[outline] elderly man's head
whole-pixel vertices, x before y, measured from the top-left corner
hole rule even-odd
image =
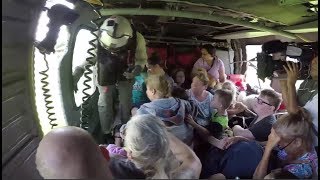
[[[46,179],[49,178],[59,179],[90,178],[112,178],[111,174],[108,168],[108,162],[103,156],[98,146],[88,132],[80,128],[69,126],[71,127],[64,127],[55,129],[49,132],[41,141],[37,150],[36,157],[36,165],[40,175]]]

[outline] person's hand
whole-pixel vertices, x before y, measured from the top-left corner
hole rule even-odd
[[[236,102],[234,105],[234,109],[239,113],[245,111],[247,108],[248,107],[241,102]]]
[[[221,140],[219,140],[213,137],[214,136],[209,136],[208,139],[208,144],[209,142],[212,146],[213,145],[218,148],[222,150],[224,150],[225,140],[225,138]]]
[[[290,84],[295,84],[297,80],[299,72],[297,63],[287,62],[287,67],[285,66],[283,66],[287,74],[287,83]]]
[[[236,136],[233,137],[227,137],[223,139],[225,139],[224,142],[225,142],[223,148],[226,149],[227,149],[232,145],[242,140],[244,140]]]
[[[75,76],[73,76],[73,89],[76,94],[78,90],[77,84],[78,82]]]
[[[129,78],[129,80],[134,78],[135,77],[134,73],[126,72],[123,73],[123,74],[128,80]]]
[[[193,118],[189,113],[185,118],[185,122],[189,123],[190,125],[196,123]]]
[[[268,140],[266,145],[266,149],[271,150],[279,143],[280,139],[280,138],[276,133],[272,127],[271,132],[268,137]]]
[[[223,147],[224,149],[228,149],[229,147],[230,146],[236,142],[237,142],[237,139],[233,137],[226,137],[225,139],[224,137],[224,142]]]

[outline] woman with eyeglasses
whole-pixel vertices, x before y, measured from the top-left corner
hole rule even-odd
[[[303,179],[316,177],[318,173],[318,161],[317,154],[313,146],[313,130],[312,132],[313,125],[311,117],[309,112],[302,108],[300,108],[297,113],[293,114],[288,114],[283,116],[274,124],[270,134],[268,137],[268,141],[265,149],[263,157],[255,171],[254,175],[254,179],[260,179],[265,178],[269,179],[274,178],[287,178],[291,179],[296,178]],[[270,159],[273,149],[277,150],[277,157],[280,162],[280,168],[274,170],[268,173],[268,168]]]

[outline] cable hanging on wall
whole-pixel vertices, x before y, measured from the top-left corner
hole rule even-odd
[[[46,69],[38,73],[44,77],[41,79],[43,94],[44,98],[45,96],[44,102],[45,100],[46,111],[48,115],[49,123],[51,125],[51,129],[52,129],[56,126],[58,126],[57,122],[56,124],[57,119],[53,116],[55,116],[55,114],[53,111],[54,107],[52,105],[53,101],[49,100],[52,97],[49,92],[50,92],[50,89],[48,88],[49,82],[47,81],[49,76],[47,74],[49,70],[48,62],[46,58],[46,54],[44,53],[42,53],[44,57],[43,59],[44,59],[46,65]]]
[[[95,38],[89,41],[90,46],[92,47],[87,50],[88,55],[90,56],[85,60],[88,62],[85,66],[85,71],[84,75],[85,79],[83,83],[85,87],[82,91],[83,95],[82,99],[83,103],[81,104],[80,111],[81,116],[80,117],[80,127],[86,130],[89,128],[89,117],[87,108],[89,103],[88,100],[91,96],[88,92],[91,88],[89,84],[92,80],[93,79],[89,76],[94,72],[89,68],[95,65],[94,64],[93,59],[96,58],[96,54],[93,52],[97,49],[98,36],[96,33],[99,29],[99,23],[98,23],[102,17],[99,11],[94,6],[90,4],[93,9],[93,10],[98,16],[98,18],[91,21],[91,23],[95,26],[93,30],[90,31],[91,33]]]

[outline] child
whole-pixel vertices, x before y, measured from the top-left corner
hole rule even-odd
[[[151,102],[143,104],[137,111],[137,115],[147,114],[151,114],[158,117],[163,121],[166,126],[168,131],[172,133],[182,141],[191,147],[193,137],[193,133],[192,128],[187,125],[184,121],[187,114],[191,114],[193,111],[191,104],[187,101],[177,98],[173,98],[171,95],[171,88],[167,79],[164,75],[149,75],[146,81],[147,89],[146,93]]]
[[[140,108],[140,107],[142,104],[150,102],[146,94],[146,88],[145,79],[147,75],[146,72],[141,72],[139,75],[135,76],[135,83],[133,84],[132,95],[132,102],[133,106],[131,110],[132,117],[134,114],[135,116],[135,111]]]
[[[219,89],[215,91],[215,95],[213,100],[212,103],[213,108],[217,111],[212,115],[210,124],[209,125],[208,130],[211,132],[214,137],[218,139],[222,139],[222,136],[225,131],[228,127],[228,115],[227,110],[230,106],[233,100],[233,94],[230,90]]]
[[[109,152],[111,158],[112,157],[118,156],[123,158],[127,158],[127,153],[123,148],[124,131],[126,124],[117,124],[119,125],[115,125],[115,127],[113,129],[113,135],[115,139],[115,144],[110,144],[106,146],[106,148]]]

